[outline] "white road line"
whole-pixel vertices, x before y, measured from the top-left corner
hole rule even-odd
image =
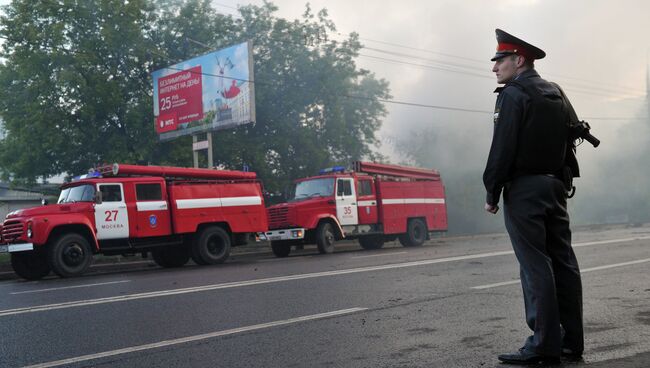
[[[581,270],[581,274],[594,271],[607,269],[632,265],[643,263],[650,262],[650,258],[646,258],[648,259],[644,259],[633,261],[620,263],[589,268]],[[520,279],[515,280],[497,283],[477,286],[471,287],[471,289],[481,290],[491,288],[508,285],[518,284],[520,283]]]
[[[258,262],[270,262],[279,261],[296,260],[300,260],[308,258],[312,258],[314,256],[307,255],[309,256],[299,256],[287,257],[277,258],[279,257],[264,259],[258,260]]]
[[[214,284],[195,287],[150,292],[93,299],[19,308],[6,310],[0,310],[0,317],[28,313],[47,311],[67,308],[110,303],[183,294],[257,285],[305,279],[334,276],[359,273],[419,266],[483,258],[513,254],[513,251],[499,251],[467,255],[393,264],[311,273],[249,280],[219,284]],[[614,240],[577,244],[575,246],[597,245],[618,242]],[[628,241],[650,239],[650,235],[646,237],[628,238],[618,240],[619,243]]]
[[[100,267],[120,266],[126,265],[145,264],[153,264],[153,261],[133,261],[135,262],[111,263],[95,264],[91,266],[91,268]]]
[[[594,267],[582,270],[581,269],[581,273],[594,271],[606,269],[631,265],[643,263],[650,262],[650,258],[645,258],[647,259],[642,259],[634,261],[620,263],[608,265]]]
[[[403,251],[401,252],[396,252],[377,254],[373,255],[357,256],[349,257],[353,259],[360,258],[366,258],[375,257],[388,256],[398,254],[402,254],[407,253],[409,252]]]
[[[39,312],[53,310],[75,307],[110,303],[183,294],[216,290],[221,289],[267,284],[288,281],[358,273],[391,269],[426,265],[471,259],[511,254],[513,251],[504,251],[436,259],[394,264],[339,270],[294,275],[242,281],[219,284],[215,284],[196,287],[177,289],[159,291],[102,298],[68,302],[53,304],[19,308],[6,310],[0,310],[0,317],[19,314]]]
[[[573,247],[579,247],[597,245],[616,243],[642,240],[646,240],[650,239],[650,236],[643,236],[639,237],[625,238],[614,239],[599,241],[576,243],[572,244]]]
[[[88,284],[71,286],[51,288],[44,289],[32,290],[16,292],[9,293],[12,295],[32,293],[42,292],[46,292],[60,290],[79,288],[97,286],[114,284],[131,282],[131,280],[121,280],[119,281],[115,281],[100,283]]]
[[[509,281],[484,285],[476,286],[470,288],[472,289],[480,290],[485,289],[508,285],[518,284],[520,283],[520,279],[516,279],[516,280]]]
[[[252,331],[296,323],[326,318],[354,313],[367,310],[369,308],[352,308],[324,313],[305,316],[289,319],[254,325],[226,330],[174,339],[109,351],[54,361],[37,364],[23,367],[24,368],[45,368],[77,363],[124,354],[153,349],[203,340],[245,332]]]

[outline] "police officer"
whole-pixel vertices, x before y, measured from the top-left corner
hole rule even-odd
[[[568,124],[570,104],[558,86],[542,79],[534,68],[534,60],[544,58],[544,51],[497,28],[497,52],[492,59],[498,83],[505,86],[495,89],[498,94],[495,108],[493,140],[483,178],[487,193],[485,210],[493,214],[497,213],[499,200],[503,191],[505,224],[519,265],[524,298],[526,321],[533,333],[516,353],[498,355],[500,362],[515,364],[559,364],[561,356],[571,360],[580,360],[584,349],[581,280],[578,264],[571,245],[571,233],[567,208],[567,188],[562,178],[568,176],[577,176],[577,163],[568,136]]]

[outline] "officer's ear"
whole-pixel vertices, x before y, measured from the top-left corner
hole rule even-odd
[[[515,61],[517,69],[525,66],[527,62],[524,56],[518,55],[516,55],[516,61]]]

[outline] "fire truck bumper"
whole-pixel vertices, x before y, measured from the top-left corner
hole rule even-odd
[[[305,228],[294,228],[290,229],[275,230],[261,233],[258,233],[259,238],[262,240],[274,241],[279,240],[296,240],[303,239],[305,235]]]
[[[34,249],[33,243],[20,243],[16,244],[0,244],[0,253],[8,253],[24,251],[29,251]]]

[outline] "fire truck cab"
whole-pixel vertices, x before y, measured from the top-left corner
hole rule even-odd
[[[385,241],[398,238],[404,246],[419,246],[429,237],[429,233],[447,231],[447,218],[444,187],[437,171],[400,166],[361,162],[355,162],[353,170],[347,172],[343,166],[322,170],[320,175],[296,180],[292,198],[288,202],[268,207],[269,231],[260,234],[260,238],[269,240],[275,255],[279,257],[288,256],[293,245],[316,244],[320,253],[333,253],[335,240],[357,239],[364,249],[377,249],[382,247]]]
[[[228,257],[232,245],[245,244],[251,234],[266,230],[267,224],[261,185],[255,173],[220,170],[114,164],[102,167],[63,186],[57,204],[20,210],[8,214],[1,228],[0,252],[10,252],[13,269],[20,276],[27,279],[40,279],[53,271],[61,277],[81,275],[90,266],[94,254],[113,255],[124,254],[151,253],[155,262],[164,267],[179,267],[191,260],[200,265],[223,263]]]

